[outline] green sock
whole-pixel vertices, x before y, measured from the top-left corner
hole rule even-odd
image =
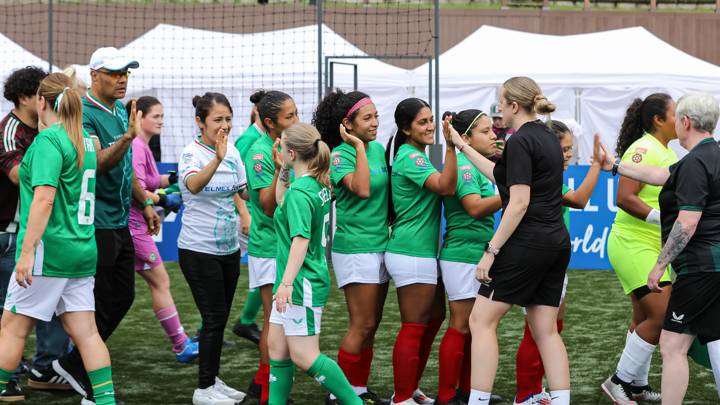
[[[286,404],[293,386],[294,379],[295,365],[290,359],[277,361],[270,359],[269,400],[268,405],[284,405]]]
[[[307,374],[311,376],[327,390],[333,394],[343,405],[363,405],[362,401],[354,391],[340,367],[334,361],[321,353],[307,372]]]
[[[93,371],[89,371],[88,374],[93,391],[96,405],[115,405],[115,400],[114,387],[112,379],[112,375],[111,366],[107,366]]]
[[[247,296],[244,305],[243,309],[239,322],[243,325],[250,325],[254,323],[256,319],[258,312],[262,305],[262,301],[260,292],[260,288],[253,288],[248,290]]]
[[[4,390],[11,379],[12,377],[13,371],[10,371],[0,368],[0,393]]]

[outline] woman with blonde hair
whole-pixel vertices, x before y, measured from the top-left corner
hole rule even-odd
[[[512,77],[500,87],[499,104],[505,125],[517,131],[508,141],[500,159],[495,164],[464,144],[457,145],[482,173],[497,184],[502,201],[503,215],[498,228],[477,266],[476,277],[481,284],[470,319],[472,338],[472,376],[470,404],[488,404],[498,364],[499,352],[496,333],[499,322],[514,304],[527,307],[527,318],[544,364],[553,405],[565,405],[570,403],[570,384],[567,354],[556,324],[566,270],[570,257],[569,235],[563,221],[562,209],[563,155],[558,138],[548,126],[537,118],[537,114],[550,115],[556,108],[543,94],[538,84],[528,77]],[[455,131],[447,120],[443,123],[445,131]]]
[[[363,401],[355,392],[337,363],[320,352],[319,341],[322,313],[329,294],[330,280],[325,254],[326,239],[330,216],[331,196],[329,172],[330,149],[313,126],[302,123],[296,123],[284,131],[280,140],[276,140],[273,149],[274,159],[281,168],[275,191],[278,204],[274,216],[275,231],[277,236],[277,275],[273,290],[275,302],[270,316],[268,341],[270,360],[270,386],[269,405],[286,405],[292,387],[296,365],[313,378],[345,405],[362,405]],[[290,185],[290,169],[295,172],[295,181]],[[278,143],[281,147],[281,156],[276,152]]]

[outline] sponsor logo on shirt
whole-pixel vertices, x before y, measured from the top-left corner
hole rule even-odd
[[[181,158],[182,159],[184,163],[188,163],[192,162],[193,158],[193,157],[192,153],[184,153]]]
[[[253,154],[252,160],[263,160],[264,156],[262,153],[258,153],[254,155]]]
[[[648,148],[637,147],[635,150],[636,153],[646,154],[648,150],[646,149]]]
[[[332,152],[331,155],[332,156],[338,156],[342,153],[339,151],[334,151],[336,152]]]
[[[685,316],[684,314],[679,314],[681,315],[676,314],[673,310],[671,321],[674,322],[682,324]]]
[[[409,154],[409,158],[412,159],[420,155],[420,153],[416,152]]]
[[[466,170],[470,170],[472,169],[472,165],[463,165],[459,167],[460,172],[461,171]]]

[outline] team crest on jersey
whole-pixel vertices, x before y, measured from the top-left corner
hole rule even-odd
[[[262,171],[262,166],[260,162],[255,162],[253,166],[254,171],[259,173],[260,172]]]
[[[415,159],[415,164],[420,167],[422,167],[426,165],[426,162],[424,158],[423,157],[419,157]]]
[[[332,162],[333,167],[334,166],[336,166],[340,165],[341,161],[342,160],[338,157],[335,157]]]
[[[632,158],[631,158],[634,163],[639,163],[642,161],[643,157],[641,153],[636,153],[632,155]]]
[[[263,154],[259,153],[254,155],[253,154],[252,160],[263,160],[264,156]]]
[[[468,181],[472,180],[472,174],[470,172],[466,171],[462,173],[462,176],[463,180]]]

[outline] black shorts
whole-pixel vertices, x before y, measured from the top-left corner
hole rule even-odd
[[[559,307],[562,295],[564,280],[571,253],[569,243],[566,249],[558,250],[541,249],[524,246],[517,243],[509,242],[503,248],[495,260],[489,275],[492,281],[486,284],[481,284],[478,294],[494,301],[498,301],[521,306],[536,305],[542,305]]]
[[[702,344],[720,339],[720,273],[698,273],[696,274],[678,276],[674,283],[666,313],[663,329],[673,332],[692,334],[697,336]]]

